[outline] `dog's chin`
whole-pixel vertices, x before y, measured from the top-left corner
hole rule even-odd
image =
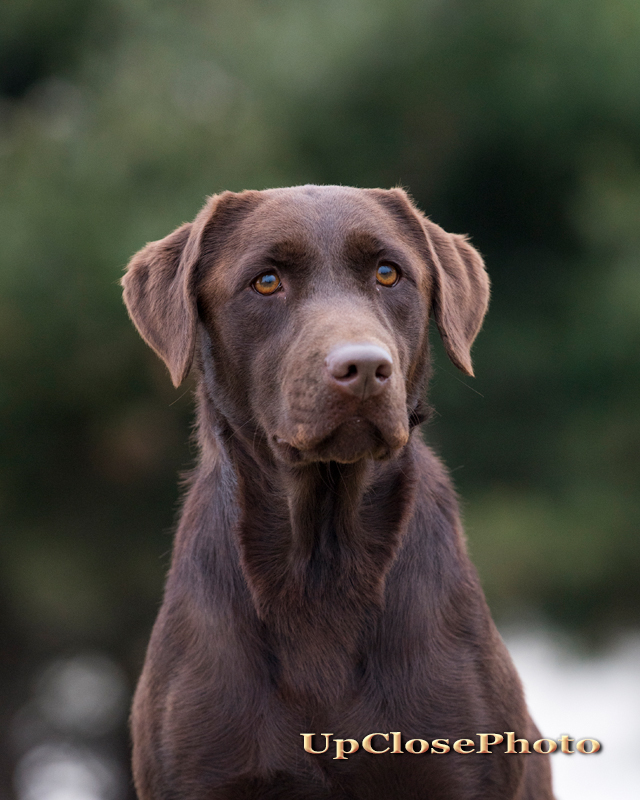
[[[388,442],[377,426],[367,419],[353,417],[343,422],[332,432],[318,441],[313,441],[302,446],[295,446],[283,438],[277,436],[273,438],[274,449],[281,460],[293,465],[302,465],[318,462],[327,462],[331,461],[347,464],[358,462],[363,459],[386,460],[396,454],[405,441]]]

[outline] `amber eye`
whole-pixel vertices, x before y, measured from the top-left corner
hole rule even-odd
[[[387,287],[392,286],[399,280],[399,271],[393,264],[384,263],[379,265],[376,274],[377,282],[382,285]]]
[[[280,277],[274,272],[267,272],[255,279],[252,285],[256,291],[263,295],[269,295],[275,293],[281,286]]]

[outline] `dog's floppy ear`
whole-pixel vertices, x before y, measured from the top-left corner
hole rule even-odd
[[[377,199],[398,219],[409,225],[416,243],[426,255],[432,269],[431,310],[442,338],[446,352],[453,363],[466,374],[473,376],[473,371],[470,352],[474,340],[480,329],[488,306],[490,285],[481,256],[462,235],[450,234],[428,219],[415,207],[404,190],[398,188],[383,192],[375,190]]]
[[[490,285],[482,258],[475,248],[461,235],[447,233],[436,224],[423,217],[422,222],[430,251],[434,275],[432,294],[432,312],[443,341],[446,352],[453,363],[466,374],[474,376],[470,352],[473,343],[481,327],[488,306]]]
[[[124,302],[131,318],[144,340],[165,362],[176,387],[186,378],[191,365],[195,344],[196,314],[192,282],[192,278],[199,251],[197,237],[194,233],[194,223],[186,223],[162,240],[149,243],[133,257],[122,280]]]
[[[133,257],[122,280],[124,300],[131,318],[145,341],[165,362],[176,387],[185,380],[191,366],[195,349],[197,316],[196,298],[197,288],[197,268],[201,257],[205,233],[214,228],[228,228],[230,222],[238,217],[238,212],[254,203],[256,193],[225,193],[210,197],[193,222],[184,224],[163,239],[148,244]]]

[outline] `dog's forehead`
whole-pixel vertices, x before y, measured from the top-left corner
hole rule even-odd
[[[273,189],[260,192],[260,201],[242,225],[243,233],[259,237],[265,243],[273,243],[283,237],[313,244],[324,249],[341,248],[345,241],[356,231],[374,236],[393,236],[396,232],[392,216],[365,190],[348,187],[308,185],[283,189]]]

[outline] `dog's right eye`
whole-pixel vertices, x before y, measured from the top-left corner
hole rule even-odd
[[[276,272],[267,272],[255,279],[252,284],[253,288],[259,293],[263,295],[269,295],[275,293],[281,286],[280,278]]]
[[[383,263],[378,266],[376,277],[378,283],[384,286],[390,287],[395,285],[398,281],[400,277],[399,271],[392,263]]]

